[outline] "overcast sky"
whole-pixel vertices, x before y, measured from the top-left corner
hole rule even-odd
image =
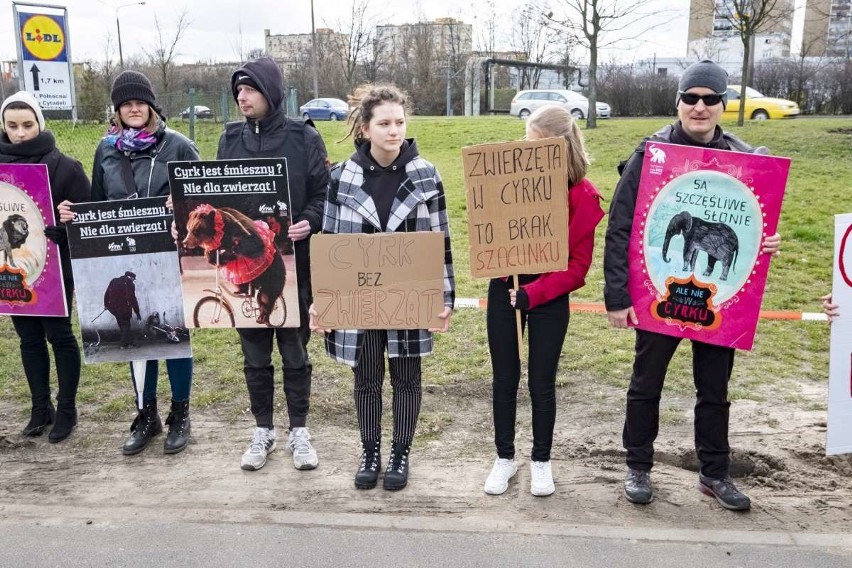
[[[311,0],[146,0],[144,6],[133,5],[133,0],[41,0],[47,4],[65,5],[68,9],[72,58],[76,62],[92,59],[104,59],[108,35],[112,38],[113,57],[117,59],[115,10],[110,6],[119,6],[122,45],[125,58],[142,54],[142,47],[152,42],[155,13],[166,31],[172,30],[180,12],[186,8],[191,25],[179,47],[180,61],[186,62],[203,60],[234,61],[252,48],[263,48],[264,28],[274,34],[309,33],[311,29]],[[650,33],[641,40],[604,53],[603,62],[614,58],[623,62],[654,57],[681,57],[686,55],[689,0],[654,0],[651,7],[666,15],[637,23],[639,27],[663,20],[672,20],[669,24]],[[487,0],[370,0],[379,22],[395,24],[442,17],[454,17],[473,25],[475,37]],[[353,0],[314,0],[316,27],[340,28],[340,21],[348,21]],[[12,0],[0,0],[0,56],[3,60],[16,59]],[[507,38],[513,9],[523,4],[523,0],[495,0],[499,20],[506,26],[501,35]],[[560,0],[553,0],[549,3],[559,13]]]

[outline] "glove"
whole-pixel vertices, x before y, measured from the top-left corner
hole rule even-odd
[[[45,236],[59,246],[65,246],[68,241],[67,232],[64,225],[49,225],[45,227],[44,232]]]
[[[524,311],[529,309],[529,298],[527,294],[524,289],[520,288],[516,294],[515,302],[515,306],[514,306],[516,310],[524,310]]]

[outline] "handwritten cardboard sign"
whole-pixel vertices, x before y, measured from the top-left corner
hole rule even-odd
[[[775,234],[786,182],[790,159],[661,143],[649,142],[646,149],[629,248],[630,262],[629,290],[641,329],[746,350],[752,348],[770,260],[769,256],[760,254],[764,235]]]
[[[496,277],[514,274],[533,274],[566,269],[568,263],[567,240],[567,147],[564,138],[548,138],[534,141],[522,141],[472,146],[462,149],[467,203],[471,273],[475,277]]]
[[[852,214],[835,215],[835,244],[832,294],[833,302],[839,305],[840,315],[831,324],[828,402],[828,422],[826,446],[826,455],[832,455],[852,453]]]
[[[311,238],[311,270],[315,309],[318,315],[317,322],[322,328],[337,329],[424,329],[441,327],[444,321],[437,317],[443,310],[444,234],[437,232],[316,235]]]
[[[1,164],[0,169],[0,272],[0,315],[61,316],[68,316],[65,301],[64,284],[58,247],[44,235],[45,226],[56,224],[49,183],[47,166],[43,164]]]

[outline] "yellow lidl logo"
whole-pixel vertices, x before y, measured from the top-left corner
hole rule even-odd
[[[54,60],[64,52],[65,46],[65,36],[62,26],[54,18],[44,15],[34,15],[26,20],[21,29],[22,43],[30,54],[38,60]]]

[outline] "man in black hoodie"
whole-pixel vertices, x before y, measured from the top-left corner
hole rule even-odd
[[[288,229],[288,236],[295,244],[300,322],[300,328],[252,328],[238,329],[244,358],[244,368],[252,412],[257,422],[252,441],[242,458],[241,467],[245,470],[258,470],[266,464],[266,456],[276,448],[276,434],[273,417],[274,369],[272,362],[273,337],[276,341],[283,362],[284,388],[290,425],[288,446],[293,455],[294,466],[298,469],[314,469],[318,462],[306,425],[309,403],[312,370],[306,348],[310,334],[307,310],[312,301],[310,279],[309,238],[321,228],[328,177],[327,154],[321,137],[313,127],[299,120],[289,119],[282,108],[283,82],[278,66],[272,59],[264,57],[247,63],[236,70],[231,77],[232,94],[246,120],[227,124],[219,142],[217,159],[262,158],[287,158],[292,224]]]

